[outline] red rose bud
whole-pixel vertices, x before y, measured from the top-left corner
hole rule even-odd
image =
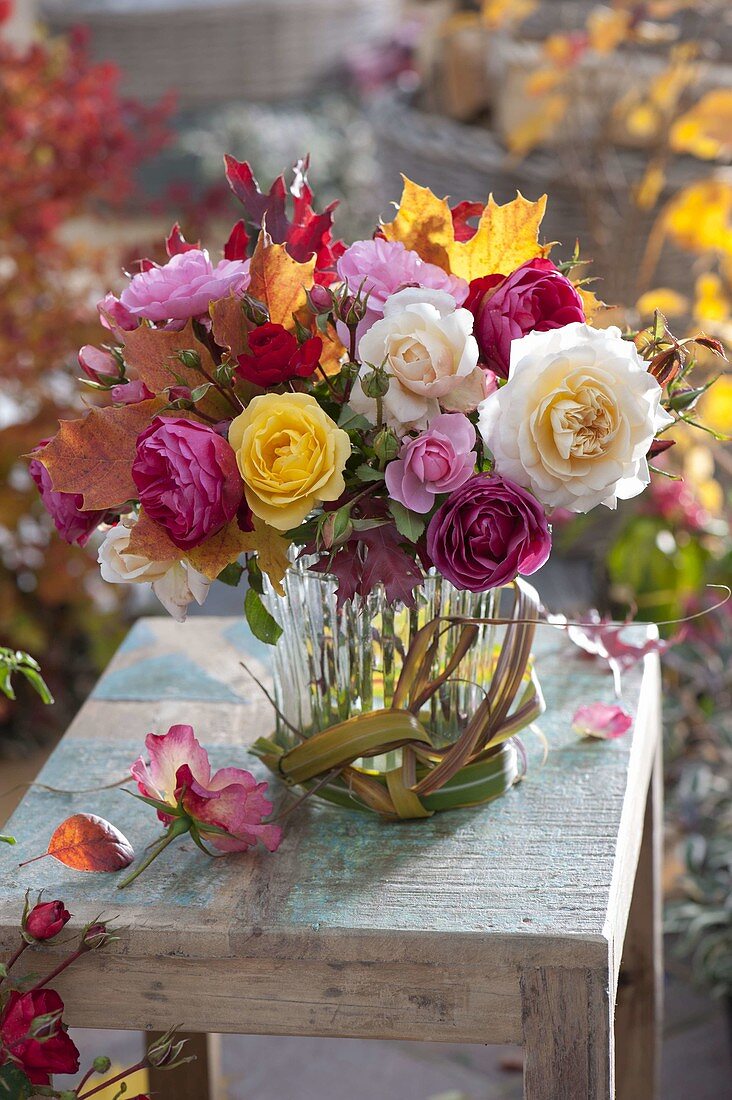
[[[238,374],[246,380],[264,388],[282,384],[296,377],[309,377],[316,369],[322,350],[322,340],[318,337],[311,337],[300,346],[295,336],[279,324],[268,322],[248,333],[249,353],[238,356]]]
[[[82,934],[82,946],[89,950],[95,950],[100,948],[115,938],[109,932],[105,923],[101,922],[95,922],[87,927]]]
[[[190,420],[168,417],[155,417],[150,426],[138,438],[135,458],[132,467],[132,477],[146,513],[164,528],[173,543],[182,550],[195,547],[226,525],[237,514],[243,495],[243,483],[240,476],[234,451],[226,440],[209,426]]]
[[[57,935],[70,919],[70,914],[66,909],[62,901],[57,900],[48,902],[40,902],[34,906],[23,920],[23,931],[31,938],[38,941],[50,939]]]
[[[33,1085],[49,1086],[52,1073],[73,1074],[79,1070],[79,1053],[61,1021],[64,1005],[58,993],[49,989],[40,989],[22,993],[13,990],[0,1013],[0,1061],[5,1061],[5,1051],[12,1052],[12,1060]]]
[[[648,457],[656,457],[669,449],[675,445],[676,440],[665,438],[667,439],[654,439],[648,452]]]
[[[465,306],[475,317],[474,334],[479,345],[481,362],[504,379],[508,377],[511,343],[532,331],[545,331],[566,326],[571,323],[586,321],[581,297],[570,281],[547,259],[537,258],[526,262],[505,278],[495,274],[472,280]]]
[[[83,511],[83,495],[56,491],[52,487],[52,478],[40,460],[34,457],[29,464],[29,473],[36,485],[42,501],[62,539],[68,543],[83,546],[106,515],[104,511]],[[37,451],[50,441],[46,439],[39,443]]]

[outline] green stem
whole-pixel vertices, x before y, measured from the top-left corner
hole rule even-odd
[[[123,889],[136,879],[157,857],[172,841],[190,830],[191,820],[185,817],[178,819],[171,825],[166,833],[140,865],[117,886],[118,889]]]
[[[147,1063],[144,1059],[143,1061],[123,1071],[112,1078],[104,1081],[97,1085],[88,1092],[78,1094],[78,1100],[87,1100],[87,1098],[103,1090],[146,1067]]]

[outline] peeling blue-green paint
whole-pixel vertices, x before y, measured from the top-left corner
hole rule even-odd
[[[186,656],[179,653],[171,653],[155,657],[149,657],[121,668],[113,668],[103,676],[92,693],[92,698],[109,701],[132,701],[181,700],[247,703],[246,699],[236,693],[225,683],[212,676]]]

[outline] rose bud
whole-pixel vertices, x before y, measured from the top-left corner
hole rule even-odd
[[[122,383],[111,386],[110,393],[113,401],[120,404],[135,404],[153,397],[154,395],[141,380],[137,379]]]
[[[60,900],[37,903],[23,919],[22,927],[27,936],[38,941],[50,939],[57,935],[70,919],[70,914]]]
[[[475,316],[474,334],[478,342],[482,364],[504,378],[508,377],[511,343],[532,331],[544,331],[563,327],[573,322],[585,322],[585,315],[581,297],[570,281],[547,259],[537,258],[523,264],[508,276],[490,275],[473,280],[464,306]]]
[[[322,349],[322,340],[318,337],[311,337],[300,346],[296,337],[281,325],[268,322],[248,333],[249,353],[239,355],[237,373],[246,380],[264,388],[281,384],[298,377],[302,378],[309,377],[317,367]]]
[[[233,449],[228,442],[209,426],[195,421],[170,417],[155,417],[150,425],[138,438],[135,458],[132,465],[132,477],[147,515],[164,528],[173,543],[182,550],[195,547],[226,525],[236,515],[242,500],[244,488]]]
[[[78,351],[78,363],[90,381],[103,386],[119,381],[121,375],[119,363],[111,352],[89,345],[85,345]]]
[[[306,292],[308,304],[312,312],[316,314],[328,314],[334,307],[334,300],[332,292],[326,287],[316,284],[310,290]]]
[[[91,950],[95,950],[104,946],[115,938],[108,932],[106,924],[98,921],[88,926],[84,931],[82,935],[82,947]]]

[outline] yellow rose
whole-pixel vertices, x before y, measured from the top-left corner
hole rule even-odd
[[[245,485],[246,499],[253,513],[275,528],[283,531],[297,526],[319,502],[337,500],[345,488],[343,470],[351,452],[350,438],[321,408],[313,397],[300,393],[267,394],[253,398],[247,407],[231,424],[228,439],[236,454],[238,466]]]

